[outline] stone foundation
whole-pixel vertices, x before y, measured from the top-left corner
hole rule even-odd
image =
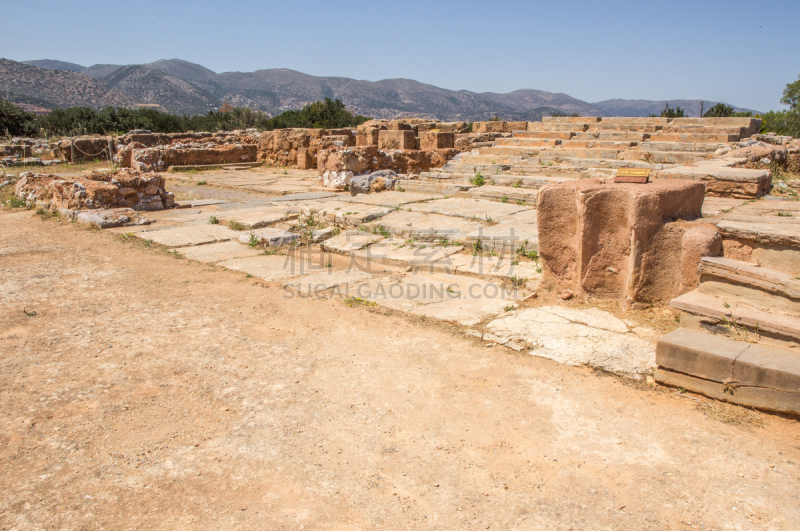
[[[174,195],[164,190],[164,179],[159,175],[143,175],[138,172],[126,169],[113,172],[94,172],[90,175],[66,179],[56,175],[33,174],[29,172],[22,174],[15,187],[15,195],[28,204],[52,210],[79,211],[97,209],[129,208],[140,211],[156,211],[175,206]]]
[[[569,290],[578,296],[620,300],[628,308],[665,302],[695,287],[699,281],[696,270],[701,257],[718,255],[721,250],[721,238],[714,226],[686,223],[700,217],[705,188],[702,183],[682,180],[657,180],[648,184],[617,184],[599,179],[584,179],[544,188],[539,195],[539,250],[543,263],[543,284],[552,289]]]

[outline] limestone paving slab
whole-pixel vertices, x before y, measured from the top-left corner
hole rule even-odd
[[[390,207],[396,207],[408,204],[437,199],[445,197],[445,195],[437,193],[431,193],[427,194],[395,191],[388,191],[379,193],[361,194],[353,197],[344,195],[340,196],[340,200],[344,202],[359,203]]]
[[[218,225],[184,225],[186,226],[176,227],[150,231],[144,231],[136,234],[140,239],[150,240],[168,247],[182,247],[200,245],[211,243],[236,239],[240,233]]]
[[[384,240],[383,236],[367,232],[357,231],[343,231],[338,235],[326,240],[322,245],[323,250],[333,252],[346,254],[363,249],[373,244]]]
[[[288,207],[275,206],[273,207],[260,207],[245,209],[235,210],[219,214],[217,217],[221,222],[226,223],[234,221],[244,226],[246,230],[261,228],[271,224],[288,220],[297,217],[296,210]]]
[[[361,204],[347,203],[343,201],[330,201],[322,203],[314,203],[300,206],[300,222],[304,221],[313,217],[319,220],[323,219],[330,223],[334,223],[340,226],[358,226],[380,218],[393,211],[388,207],[383,207],[366,204]]]
[[[175,250],[188,259],[213,263],[242,258],[256,256],[264,253],[261,250],[244,245],[234,241],[225,241],[227,242],[213,243],[206,245],[183,247],[178,248]]]
[[[198,199],[196,200],[190,200],[176,201],[176,204],[182,206],[188,206],[194,208],[216,205],[228,202],[224,200],[214,199]]]
[[[500,317],[487,325],[487,331],[501,338],[518,343],[525,343],[531,346],[530,354],[568,365],[586,365],[639,379],[655,369],[655,344],[632,333],[623,333],[624,322],[621,327],[614,316],[596,309],[583,315],[586,310],[573,310],[557,307],[542,307],[526,309]]]
[[[325,270],[303,276],[295,280],[285,283],[281,286],[290,293],[305,297],[318,296],[333,291],[326,295],[346,298],[353,296],[351,288],[364,281],[374,277],[373,275],[357,268],[351,268],[344,270],[334,270],[330,267]]]
[[[336,194],[328,192],[305,192],[299,193],[289,194],[278,197],[270,198],[270,203],[281,203],[297,201],[303,201],[327,199],[336,197]]]
[[[408,266],[416,268],[430,268],[441,263],[447,263],[449,257],[461,251],[464,247],[457,245],[445,246],[406,242],[395,240],[384,240],[369,246],[367,249],[355,252],[360,258],[369,261],[375,261],[382,264],[401,266]]]
[[[513,301],[499,298],[468,298],[464,300],[447,300],[418,307],[410,312],[411,314],[429,317],[448,322],[453,322],[465,326],[474,326],[487,319],[517,308],[517,303]]]
[[[273,228],[262,228],[249,231],[241,234],[237,240],[242,244],[249,244],[254,237],[259,243],[271,246],[280,246],[288,244],[299,239],[301,235],[284,230]]]
[[[411,212],[400,210],[389,213],[373,225],[379,224],[387,229],[396,237],[420,239],[430,241],[445,239],[461,242],[467,234],[485,226],[484,222],[464,218],[419,212]]]
[[[482,220],[482,221],[495,220],[526,210],[525,206],[508,204],[478,199],[460,198],[448,198],[424,203],[415,203],[406,206],[412,211]]]
[[[257,256],[239,258],[221,262],[218,264],[229,269],[243,272],[268,282],[282,281],[286,279],[304,274],[306,270],[296,267],[291,257],[274,255],[265,255],[263,253]]]

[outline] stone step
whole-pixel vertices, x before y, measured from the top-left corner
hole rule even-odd
[[[650,133],[618,131],[595,131],[591,132],[576,133],[571,140],[605,140],[625,142],[642,142],[651,137]]]
[[[461,155],[461,162],[467,162],[474,157],[482,156],[487,160],[492,160],[492,156],[496,159],[500,157],[533,157],[537,156],[540,151],[544,149],[552,149],[554,145],[542,146],[538,147],[534,146],[519,146],[495,145],[495,146],[484,148],[480,148],[478,154],[471,154],[465,153]]]
[[[604,140],[595,139],[575,139],[567,141],[563,141],[560,146],[564,149],[612,149],[627,150],[638,145],[638,143],[634,141]]]
[[[664,336],[659,340],[656,350],[656,381],[663,384],[686,389],[723,401],[785,413],[800,414],[800,354],[780,349],[723,338],[700,331],[679,329]]]
[[[558,159],[598,159],[621,160],[631,160],[649,162],[655,164],[687,164],[713,157],[715,154],[676,152],[652,151],[643,151],[636,149],[623,150],[615,149],[587,149],[547,148],[540,151],[538,155],[539,159],[546,162]]]
[[[568,140],[577,134],[579,134],[573,131],[563,131],[545,130],[514,131],[512,138],[519,139],[533,139],[556,140]],[[507,140],[505,139],[495,139],[498,140]]]
[[[661,130],[660,134],[686,134],[697,135],[701,134],[718,135],[731,135],[742,136],[744,128],[737,126],[729,126],[727,127],[719,126],[685,125],[683,126],[667,125]]]
[[[724,239],[754,242],[763,246],[772,246],[782,248],[792,248],[796,250],[800,249],[800,226],[791,218],[787,221],[779,218],[774,220],[755,221],[760,218],[753,217],[747,220],[723,219],[715,223],[722,234]],[[779,267],[785,269],[800,272],[800,269]]]
[[[779,313],[775,310],[754,304],[749,304],[733,299],[729,300],[695,290],[673,299],[670,304],[672,308],[680,310],[684,313],[681,319],[682,326],[689,328],[704,329],[717,333],[721,333],[739,339],[752,341],[757,340],[764,340],[773,345],[778,345],[782,348],[796,347],[800,338],[800,317],[785,313]]]
[[[569,116],[565,117],[561,116],[554,117],[543,117],[542,123],[547,124],[591,124],[596,123],[601,121],[602,117],[575,117]]]
[[[722,257],[704,257],[699,264],[698,271],[701,275],[701,283],[698,289],[700,293],[717,296],[725,300],[741,300],[751,304],[786,312],[800,316],[800,280],[797,275],[786,271],[763,267],[748,262],[744,262]]]
[[[739,134],[717,133],[697,133],[675,132],[666,132],[662,130],[661,132],[652,134],[649,139],[650,142],[669,142],[692,143],[719,143],[738,142],[740,138]]]
[[[554,132],[581,132],[585,131],[589,128],[589,124],[556,123],[545,123],[529,122],[527,132],[541,132],[545,131]],[[524,135],[524,132],[515,131],[514,136]]]
[[[440,182],[435,182],[424,180],[415,179],[413,180],[410,179],[406,180],[399,180],[395,186],[395,190],[411,192],[435,192],[447,195],[454,195],[460,192],[465,192],[474,187],[474,185],[466,183],[455,183],[450,181]]]
[[[728,147],[723,143],[703,143],[681,142],[661,142],[653,141],[652,136],[649,141],[639,144],[639,148],[644,151],[667,152],[679,152],[714,153],[721,148]]]
[[[534,147],[551,147],[562,144],[563,139],[553,139],[537,138],[517,137],[508,138],[499,138],[495,140],[494,146],[511,146]],[[486,148],[480,150],[482,154]],[[555,133],[559,135],[563,133]]]
[[[488,185],[477,187],[473,187],[467,192],[468,196],[477,199],[482,199],[505,202],[517,203],[522,202],[527,205],[536,205],[538,194],[538,189],[532,188],[523,188],[520,183],[519,187],[509,186]]]
[[[556,184],[566,181],[581,178],[583,177],[575,174],[555,175],[540,174],[530,175],[503,173],[502,174],[484,175],[487,182],[494,182],[494,185],[524,188],[529,189],[537,189],[547,185]],[[475,177],[475,173],[446,173],[424,172],[419,175],[419,181],[429,181],[439,183],[452,183],[452,185],[464,186],[469,183]]]
[[[598,124],[592,125],[587,128],[586,132],[594,132],[596,133],[611,132],[640,133],[652,134],[661,130],[662,126],[658,125],[635,125],[631,124],[627,125],[623,124],[606,124],[600,123]]]
[[[674,167],[663,167],[654,173],[655,178],[688,178],[706,182],[706,195],[717,197],[730,197],[748,199],[758,198],[770,192],[771,175],[768,170],[757,170],[724,166],[714,160],[693,164]]]

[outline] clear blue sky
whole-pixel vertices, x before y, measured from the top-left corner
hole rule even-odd
[[[347,1],[165,0],[39,0],[13,1],[1,1],[3,19],[1,56],[16,60],[57,59],[89,66],[96,63],[135,64],[176,57],[201,64],[215,71],[250,71],[266,68],[289,68],[314,75],[351,77],[363,79],[409,78],[451,89],[504,92],[527,88],[561,92],[591,102],[614,98],[639,99],[707,99],[760,110],[778,109],[783,87],[800,76],[800,0],[562,0],[496,1],[408,0],[400,1],[358,0]]]

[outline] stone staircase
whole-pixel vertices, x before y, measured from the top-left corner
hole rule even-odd
[[[469,185],[477,176],[496,186],[511,186],[537,189],[552,183],[614,173],[620,168],[650,168],[654,177],[689,178],[712,181],[714,177],[696,177],[692,169],[699,163],[715,162],[714,168],[726,166],[716,159],[720,150],[757,132],[761,122],[747,118],[687,118],[681,119],[645,118],[547,117],[541,122],[529,122],[526,130],[514,130],[511,137],[499,138],[490,146],[460,154],[439,170],[420,173],[419,181],[436,183],[449,188]],[[728,169],[726,179],[730,181],[749,180],[753,186],[720,186],[721,190],[735,189],[740,195],[756,189],[755,197],[764,193],[764,183],[769,176],[767,171]]]
[[[723,239],[724,257],[703,258],[699,266],[701,281],[698,288],[673,300],[670,305],[681,312],[681,329],[661,338],[657,352],[656,380],[730,402],[800,415],[800,219],[800,204],[760,200],[714,219]]]

